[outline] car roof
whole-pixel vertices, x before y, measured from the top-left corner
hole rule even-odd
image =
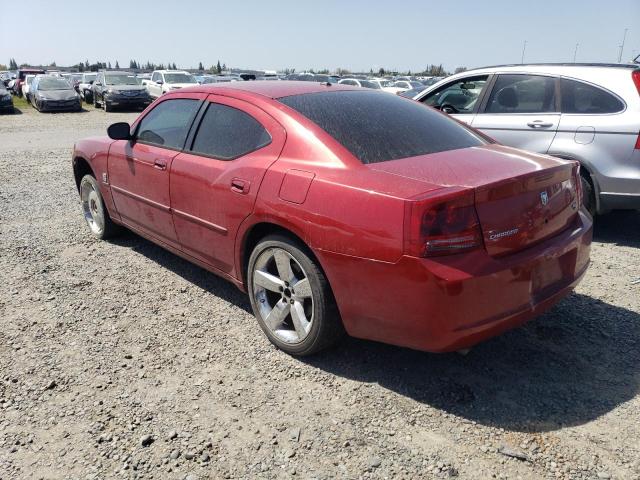
[[[102,73],[106,74],[105,75],[109,74],[124,75],[134,75],[134,73],[126,71],[103,71]]]
[[[274,99],[288,96],[331,91],[361,90],[360,87],[352,86],[302,81],[244,81],[240,82],[231,82],[208,84],[181,89],[181,92],[195,91],[200,92],[217,93],[221,91],[228,92],[235,91],[251,93]]]
[[[511,67],[517,68],[536,67],[590,67],[613,68],[629,68],[634,69],[639,67],[639,64],[617,63],[594,63],[539,63],[517,64],[505,64],[482,67],[467,71],[504,68]]]

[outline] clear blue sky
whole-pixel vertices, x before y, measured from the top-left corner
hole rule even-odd
[[[400,0],[287,0],[165,1],[111,0],[81,2],[68,0],[15,2],[0,0],[0,63],[8,63],[10,56],[21,62],[67,65],[88,59],[92,63],[99,60],[126,67],[132,58],[142,62],[176,62],[179,67],[196,67],[201,60],[208,67],[219,59],[228,65],[243,68],[270,69],[344,68],[355,70],[384,67],[400,70],[419,70],[432,63],[441,63],[450,70],[458,66],[472,67],[520,61],[523,41],[527,40],[525,62],[551,62],[572,61],[575,45],[579,43],[577,61],[615,61],[625,28],[629,28],[623,60],[630,60],[633,51],[640,54],[640,0],[534,0],[436,1]]]

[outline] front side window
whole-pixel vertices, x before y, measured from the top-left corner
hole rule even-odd
[[[555,82],[552,77],[533,75],[500,75],[495,83],[487,104],[485,113],[536,113],[555,112]]]
[[[137,129],[137,141],[174,149],[179,149],[183,148],[188,131],[199,105],[199,101],[194,99],[174,99],[167,100],[159,104],[142,119]]]
[[[612,94],[594,86],[582,82],[566,79],[561,79],[561,83],[562,113],[579,114],[598,114],[615,113],[624,110],[624,104]]]
[[[454,120],[419,103],[399,96],[366,89],[304,94],[279,98],[278,100],[297,111],[319,126],[341,144],[363,163],[367,164],[445,151],[483,145],[487,143],[474,133]]]
[[[469,77],[450,83],[427,95],[421,101],[427,105],[443,110],[449,111],[455,113],[472,113],[476,106],[481,93],[486,84],[489,76],[485,76]]]
[[[203,117],[194,140],[191,150],[195,153],[205,155],[224,160],[231,160],[268,145],[271,141],[271,137],[262,125],[250,115],[238,109],[217,103],[210,103]]]
[[[154,82],[158,82],[156,81],[160,80],[160,77],[158,73],[153,73],[151,81],[152,80]]]

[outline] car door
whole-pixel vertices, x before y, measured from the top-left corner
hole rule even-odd
[[[558,86],[555,78],[551,76],[523,74],[498,74],[478,113],[472,121],[472,126],[482,131],[502,144],[540,153],[547,152],[556,134],[560,120]]]
[[[161,77],[160,73],[156,72],[153,73],[150,83],[149,81],[148,83],[148,87],[150,95],[156,98],[160,96],[160,94],[161,86],[157,82],[161,81]]]
[[[421,96],[417,100],[442,111],[468,124],[472,124],[474,118],[479,107],[489,81],[490,75],[486,74],[484,75],[475,75],[456,79],[441,86]]]
[[[160,102],[133,126],[133,139],[129,141],[115,141],[110,148],[108,160],[108,176],[115,206],[126,225],[171,246],[178,247],[177,239],[170,208],[169,181],[169,173],[173,159],[183,147],[191,126],[205,94],[182,94],[179,98],[173,97]]]
[[[237,231],[242,221],[251,214],[261,182],[266,171],[273,162],[277,160],[285,142],[285,130],[273,118],[257,107],[240,100],[211,94],[200,114],[184,152],[176,156],[171,166],[170,191],[174,224],[182,250],[195,258],[234,276],[234,250]]]

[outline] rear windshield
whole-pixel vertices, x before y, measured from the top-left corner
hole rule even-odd
[[[312,93],[279,98],[279,101],[294,109],[315,123],[339,142],[364,164],[372,163],[482,145],[486,143],[478,136],[455,121],[436,111],[419,103],[388,93],[362,90],[360,91],[347,91]]]

